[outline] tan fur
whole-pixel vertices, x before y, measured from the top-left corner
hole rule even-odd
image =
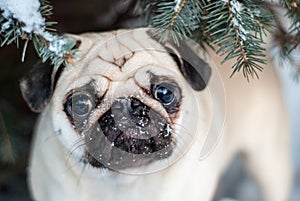
[[[278,80],[271,63],[265,66],[259,80],[253,80],[249,83],[239,74],[230,79],[232,61],[220,66],[221,59],[212,53],[205,59],[213,68],[212,77],[206,89],[199,92],[193,91],[182,77],[174,62],[167,53],[152,50],[163,50],[162,46],[148,37],[144,30],[126,30],[117,32],[71,36],[82,41],[78,60],[63,72],[59,80],[51,102],[41,115],[37,127],[35,140],[29,169],[30,185],[33,196],[37,201],[117,201],[122,200],[135,201],[139,200],[150,201],[164,201],[168,200],[177,201],[187,200],[192,201],[211,201],[219,176],[230,160],[238,151],[244,152],[247,157],[248,168],[262,187],[266,201],[283,201],[287,199],[291,178],[291,170],[288,149],[288,123]],[[174,76],[182,88],[185,98],[180,115],[175,122],[185,128],[185,132],[178,130],[178,137],[183,138],[182,143],[174,153],[183,157],[166,160],[162,162],[163,166],[142,167],[138,170],[128,170],[129,173],[152,173],[150,174],[125,174],[83,165],[78,160],[83,153],[83,146],[78,147],[79,137],[75,133],[63,112],[62,103],[67,92],[73,88],[88,82],[89,78],[94,78],[101,94],[107,90],[110,98],[103,107],[103,111],[95,114],[95,118],[101,115],[116,95],[120,96],[130,94],[141,99],[151,105],[166,116],[162,108],[146,96],[139,88],[147,82],[146,69],[151,69],[155,72],[167,76]],[[196,133],[192,140],[186,133]],[[147,51],[137,52],[145,47]],[[118,34],[117,39],[113,38]]]

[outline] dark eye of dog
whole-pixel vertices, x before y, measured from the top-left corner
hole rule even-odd
[[[181,99],[182,97],[180,88],[175,82],[171,81],[169,82],[158,82],[151,84],[151,86],[152,96],[164,106],[169,113],[174,113],[178,111],[179,106],[181,102]]]
[[[68,98],[67,103],[67,111],[70,116],[74,119],[78,120],[85,119],[90,113],[94,107],[95,104],[92,98],[89,96],[85,94],[74,94]]]
[[[156,87],[155,94],[154,93],[155,98],[163,104],[165,105],[169,105],[174,101],[175,97],[172,91],[166,87],[164,86],[160,86],[160,85]]]

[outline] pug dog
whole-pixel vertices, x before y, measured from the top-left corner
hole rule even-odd
[[[266,201],[287,201],[292,176],[289,156],[288,131],[288,122],[278,79],[269,61],[265,66],[259,80],[252,80],[249,84],[241,74],[229,79],[233,62],[227,62],[224,67],[220,65],[222,58],[212,52],[205,56],[200,49],[194,48],[192,43],[173,44],[160,42],[146,29],[134,29],[100,33],[91,33],[67,36],[78,41],[78,53],[74,62],[56,71],[46,64],[34,67],[30,73],[21,80],[21,88],[23,96],[33,111],[41,112],[36,127],[29,168],[29,185],[34,201],[136,201],[140,200],[149,201],[183,201],[212,201],[220,175],[235,154],[243,152],[249,170],[260,186]]]

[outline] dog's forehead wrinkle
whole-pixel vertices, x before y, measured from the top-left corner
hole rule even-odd
[[[122,69],[123,73],[132,74],[131,72],[136,71],[145,67],[160,67],[165,69],[169,69],[173,68],[173,64],[169,62],[171,61],[172,62],[173,61],[167,58],[166,58],[162,60],[155,58],[158,56],[155,51],[148,51],[150,52],[143,50],[145,51],[136,51],[129,60],[127,60]]]
[[[99,52],[102,48],[102,47],[105,43],[105,41],[99,40],[94,44],[85,52],[81,55],[81,59],[72,65],[76,65],[76,68],[79,68],[79,73],[80,73],[85,70],[85,68],[88,64],[91,61],[95,58],[96,58]]]
[[[120,41],[119,42],[118,37],[106,41],[106,42],[103,47],[99,52],[98,56],[99,56],[108,62],[112,63],[116,65],[120,68],[122,68],[123,65],[126,61],[127,60],[131,58],[133,54],[133,51]]]
[[[107,55],[103,57],[111,60],[109,61],[113,62],[113,55],[118,55],[115,53],[120,52],[123,54],[127,52],[132,52],[142,50],[159,49],[161,50],[164,49],[159,43],[151,39],[146,32],[140,31],[137,33],[133,33],[130,31],[123,30],[112,34],[113,33],[89,34],[82,34],[82,43],[80,48],[82,49],[79,62],[76,61],[77,65],[85,66],[87,61],[88,61],[95,57],[100,51],[102,55]],[[122,51],[118,50],[115,46],[116,42]],[[116,48],[117,51],[111,52],[112,51],[111,47]],[[120,57],[115,58],[121,58]]]
[[[88,63],[84,70],[81,71],[82,74],[85,74],[90,75],[88,74],[100,75],[112,81],[118,81],[127,80],[131,78],[139,68],[142,68],[144,64],[140,62],[139,63],[139,58],[135,59],[135,54],[133,53],[128,54],[130,55],[126,55],[124,56],[130,59],[126,60],[121,69],[120,67],[119,67],[114,63],[105,60],[99,56],[98,56]],[[128,67],[127,63],[131,64]]]
[[[108,59],[102,56],[104,55],[100,55],[96,56],[99,57],[101,61],[108,62],[106,63],[114,64],[114,63],[113,59],[112,61],[110,60],[106,60]],[[94,61],[97,59],[92,60]],[[92,62],[92,61],[91,60],[91,62]],[[89,65],[90,65],[90,64],[89,63]]]
[[[105,59],[98,55],[98,56],[93,59],[87,63],[87,64],[84,68],[80,73],[82,74],[93,75],[101,75],[110,79],[111,81],[112,79],[110,75],[113,71],[115,73],[113,74],[120,76],[120,68],[110,61],[105,60]]]
[[[129,60],[134,54],[134,52],[130,52],[126,54],[125,54],[119,58],[114,61],[113,63],[119,67],[122,72],[122,68],[128,59]]]
[[[125,37],[130,39],[124,41],[124,37],[120,37],[111,39],[103,43],[98,44],[102,44],[102,48],[91,48],[90,52],[87,57],[83,59],[85,65],[81,64],[77,67],[81,69],[78,74],[82,74],[85,72],[104,75],[108,77],[112,80],[117,80],[126,79],[132,75],[134,71],[146,65],[161,66],[168,68],[174,68],[174,63],[172,59],[167,57],[166,53],[156,49],[145,46],[141,45],[141,41],[136,41],[136,39],[131,37]],[[96,56],[92,59],[93,52],[98,50]],[[86,59],[89,58],[89,61]]]

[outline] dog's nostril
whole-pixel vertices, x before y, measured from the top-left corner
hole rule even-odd
[[[145,106],[140,106],[136,108],[132,108],[132,110],[131,114],[134,116],[147,116],[149,112],[149,109]]]
[[[142,104],[139,100],[135,99],[132,99],[131,102],[131,106],[132,108],[136,108],[142,105]]]
[[[135,124],[141,127],[145,127],[149,125],[150,121],[149,112],[149,108],[140,101],[136,99],[132,99],[131,102],[131,111],[130,113],[131,117]]]
[[[121,102],[117,101],[112,105],[112,109],[115,110],[122,110],[124,106],[123,105]]]
[[[115,120],[118,123],[124,124],[126,120],[128,126],[130,126],[128,123],[130,122],[137,126],[141,127],[145,127],[149,125],[151,122],[150,115],[149,117],[150,108],[144,104],[139,100],[134,98],[122,98],[114,102],[111,108],[112,113]]]
[[[124,99],[121,99],[113,103],[112,107],[111,108],[114,115],[121,117],[127,117],[129,112],[129,108],[130,106],[128,101]]]

